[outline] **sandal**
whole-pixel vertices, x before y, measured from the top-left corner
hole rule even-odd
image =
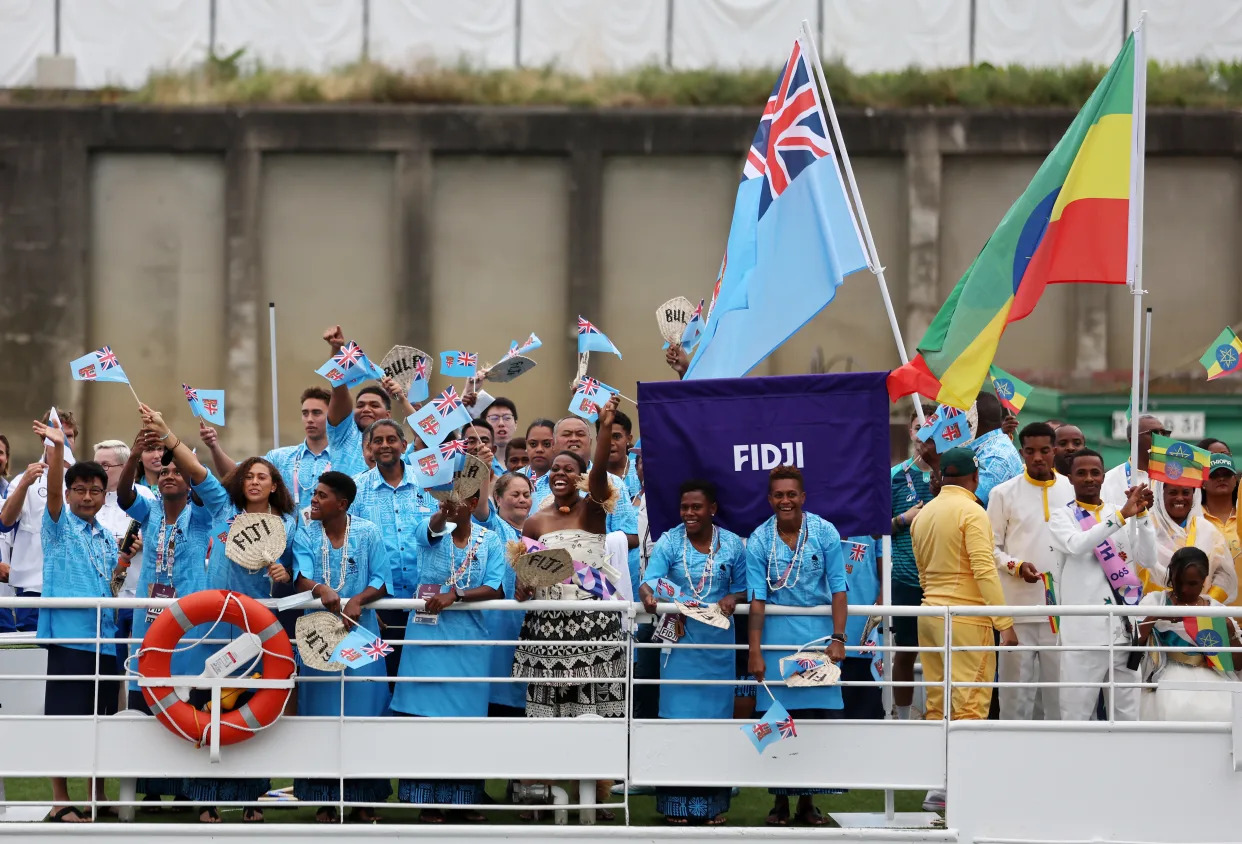
[[[688,820],[686,817],[678,816],[665,816],[665,822],[671,825],[683,826],[688,825]]]
[[[782,807],[774,805],[767,816],[766,820],[766,824],[772,826],[788,826],[790,817],[788,804]]]
[[[360,823],[377,824],[381,819],[373,809],[362,807],[353,809],[347,819],[351,823]]]
[[[265,820],[262,809],[252,807],[248,807],[243,810],[242,822],[247,823],[263,823]]]
[[[607,809],[598,809],[596,817],[597,821],[608,822],[615,821],[616,817],[615,813]]]
[[[321,808],[316,812],[315,819],[317,823],[339,823],[339,814],[337,808],[333,806],[326,806]]]
[[[455,810],[450,813],[453,820],[457,820],[471,824],[487,823],[487,816],[476,810]]]
[[[445,817],[442,811],[438,809],[424,809],[420,812],[419,819],[421,823],[442,824],[445,822]]]
[[[213,824],[221,822],[221,818],[219,813],[215,807],[211,806],[207,806],[199,810],[198,823],[209,823]]]
[[[797,820],[800,824],[817,827],[829,824],[829,819],[821,813],[818,808],[813,805],[806,809],[798,811]]]
[[[704,825],[711,826],[719,826],[727,824],[727,816],[723,813],[717,815],[713,818],[706,820]]]
[[[55,812],[51,812],[44,818],[44,822],[57,823],[91,823],[91,818],[84,814],[78,809],[72,806],[67,806]]]

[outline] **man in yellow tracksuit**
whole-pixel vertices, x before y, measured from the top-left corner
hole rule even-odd
[[[993,532],[986,512],[974,495],[978,482],[978,465],[970,448],[956,447],[940,455],[941,492],[925,506],[911,526],[912,545],[924,595],[924,606],[1004,606],[1005,600],[994,560]],[[924,679],[934,685],[927,686],[926,720],[944,719],[944,621],[938,617],[919,617],[919,647],[934,649],[920,651]],[[1010,646],[1018,644],[1011,617],[959,616],[952,620],[952,646],[993,647],[993,628],[1000,632],[1000,645]],[[996,656],[995,651],[954,651],[951,660],[953,682],[990,682],[995,678]],[[971,687],[953,689],[950,719],[987,719],[992,687]]]

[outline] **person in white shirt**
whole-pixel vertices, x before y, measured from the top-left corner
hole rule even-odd
[[[1054,586],[1059,557],[1053,547],[1049,524],[1053,510],[1064,510],[1074,498],[1074,491],[1068,479],[1055,473],[1053,466],[1055,430],[1043,421],[1026,425],[1019,434],[1020,452],[1025,465],[1024,473],[993,488],[987,508],[994,535],[996,564],[999,570],[1006,603],[1015,606],[1042,606],[1048,604],[1042,573],[1051,574]],[[1059,654],[1050,652],[1003,649],[999,659],[1000,682],[1057,682]],[[1059,718],[1057,688],[1001,687],[999,691],[1000,718],[1027,720],[1034,718],[1037,696],[1045,719]],[[1057,638],[1048,616],[1014,616],[1022,645],[1055,646]]]
[[[1137,604],[1142,594],[1141,569],[1151,569],[1156,558],[1155,533],[1147,511],[1154,499],[1145,483],[1131,488],[1121,508],[1102,501],[1100,492],[1104,478],[1102,457],[1091,449],[1081,449],[1072,458],[1070,479],[1076,499],[1068,505],[1052,511],[1049,523],[1053,547],[1061,557],[1056,581],[1062,605]],[[1060,618],[1060,644],[1102,646],[1131,644],[1134,622],[1124,617],[1064,616]],[[1097,684],[1109,681],[1111,655],[1106,651],[1062,651],[1060,662],[1060,682]],[[1098,686],[1062,686],[1059,693],[1061,717],[1065,720],[1090,720],[1100,693]],[[1139,689],[1116,687],[1112,694],[1115,720],[1137,720],[1139,716]],[[1138,663],[1130,661],[1130,652],[1117,650],[1111,656],[1112,675],[1115,683],[1139,683]]]
[[[11,532],[12,546],[9,557],[9,582],[18,597],[38,597],[42,595],[43,561],[41,530],[47,498],[46,472],[48,455],[52,449],[40,440],[44,452],[40,461],[29,465],[18,480],[12,484],[4,504],[0,509],[0,532]],[[79,430],[72,412],[58,408],[57,413],[65,436],[66,452],[71,451]],[[35,632],[39,614],[37,608],[19,608],[16,612],[17,630],[25,632]],[[41,418],[42,424],[48,424],[50,411]],[[70,462],[67,452],[65,463]]]
[[[1172,433],[1159,418],[1145,413],[1138,419],[1139,440],[1137,469],[1133,468],[1129,460],[1109,470],[1105,476],[1101,491],[1101,498],[1105,503],[1119,508],[1125,504],[1128,489],[1141,484],[1151,485],[1147,469],[1153,433],[1168,437]],[[1131,441],[1131,432],[1127,429],[1127,442]]]

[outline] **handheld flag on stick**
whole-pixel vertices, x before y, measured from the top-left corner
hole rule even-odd
[[[442,375],[452,377],[474,378],[477,373],[478,353],[456,350],[450,350],[440,352],[440,369]]]
[[[1195,646],[1205,648],[1220,647],[1225,648],[1229,647],[1229,619],[1222,617],[1185,617],[1182,622],[1186,632]],[[1234,654],[1228,651],[1202,653],[1217,672],[1232,673],[1235,669]]]
[[[925,423],[918,431],[918,439],[922,442],[933,440],[938,454],[969,442],[972,438],[966,413],[954,407],[944,405],[926,419]]]
[[[48,417],[48,425],[63,431],[63,427],[55,406],[51,406]],[[69,466],[76,462],[69,443],[66,441],[64,445],[64,465]],[[43,441],[44,447],[53,448],[54,444],[50,438],[44,437]]]
[[[784,739],[797,737],[796,726],[792,717],[781,703],[774,700],[773,704],[756,723],[738,727],[748,737],[757,751],[761,753],[769,746]]]
[[[383,370],[371,361],[356,342],[350,340],[315,372],[331,382],[333,386],[352,387],[367,380],[381,380],[384,376]]]
[[[471,417],[454,388],[451,386],[415,413],[407,418],[407,422],[423,442],[430,446],[439,445],[451,431],[470,422]]]
[[[616,354],[621,359],[621,353],[608,337],[604,334],[589,321],[579,315],[577,323],[578,343],[578,353],[601,352]]]
[[[1033,388],[1029,385],[998,367],[992,364],[989,372],[996,395],[1003,406],[1016,416],[1020,413]]]
[[[1206,450],[1178,440],[1153,434],[1150,452],[1148,471],[1151,479],[1177,486],[1190,487],[1201,487],[1210,470],[1211,454]]]
[[[542,344],[541,340],[532,332],[526,340],[520,344],[516,341],[512,341],[509,350],[501,360],[503,360],[520,355],[524,355],[540,348]]]
[[[1050,572],[1044,572],[1040,574],[1045,593],[1045,602],[1048,607],[1057,606],[1057,600],[1054,581]],[[1059,616],[1054,615],[1050,615],[1049,620],[1052,633],[1059,634]]]
[[[136,402],[141,403],[118,359],[109,346],[105,345],[94,352],[82,356],[70,362],[73,380],[117,382],[127,384]]]
[[[1226,327],[1199,360],[1207,371],[1207,380],[1212,380],[1239,371],[1239,365],[1242,360],[1242,341],[1232,328]]]
[[[915,392],[966,409],[979,392],[1006,326],[1032,313],[1048,283],[1126,283],[1127,277],[1132,167],[1143,168],[1143,159],[1132,160],[1135,82],[1145,69],[1135,58],[1135,38],[1132,33],[1109,70],[1021,196],[1013,204],[946,301],[918,345],[917,358],[890,373],[888,383],[892,401]]]
[[[393,651],[392,647],[379,636],[362,627],[358,626],[351,630],[333,651],[330,661],[342,663],[349,669],[356,669],[382,659]]]
[[[193,414],[197,417],[215,425],[225,426],[224,390],[209,390],[197,389],[183,383],[183,391]]]
[[[409,463],[414,467],[416,485],[424,489],[452,484],[454,474],[460,458],[455,454],[445,455],[441,453],[442,446],[433,446],[410,454]]]

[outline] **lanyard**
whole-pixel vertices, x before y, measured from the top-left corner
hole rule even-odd
[[[310,488],[309,486],[304,488],[300,486],[299,480],[300,476],[300,468],[304,459],[304,455],[300,453],[295,463],[293,473],[293,488],[300,493],[301,490]],[[312,454],[312,467],[318,463],[320,456],[327,453],[327,449],[317,454]],[[331,471],[332,464],[330,459],[329,459],[323,472]],[[321,473],[316,473],[314,476],[316,480]]]
[[[167,572],[169,581],[171,584],[175,557],[176,540],[180,530],[178,525],[174,523],[171,535],[169,535],[167,521],[162,521],[157,542],[156,551],[155,582],[160,582],[162,572]]]
[[[450,553],[450,575],[446,583],[447,586],[454,587],[461,585],[461,577],[465,574],[465,582],[463,588],[471,587],[470,579],[471,569],[480,543],[487,532],[487,528],[480,528],[467,550],[463,562],[459,568],[456,564],[456,547],[453,543],[451,536],[447,537]]]

